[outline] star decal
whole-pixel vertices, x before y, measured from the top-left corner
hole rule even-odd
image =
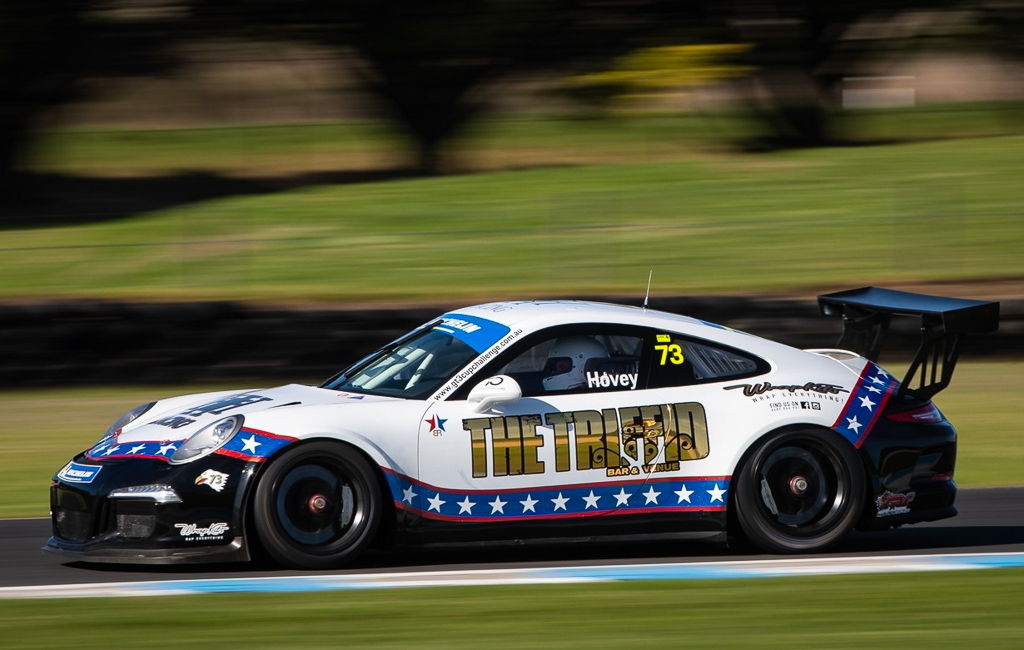
[[[652,484],[647,492],[643,493],[643,495],[645,498],[645,504],[652,504],[650,503],[658,504],[658,498],[662,492],[656,492]]]
[[[878,388],[874,386],[865,386],[866,389],[874,393],[882,393],[881,389]]]
[[[523,513],[528,511],[535,512],[535,506],[538,501],[533,499],[529,493],[525,500],[519,501],[523,508]]]
[[[429,418],[424,420],[430,427],[431,431],[439,430],[445,433],[445,423],[449,420],[435,415]]]
[[[103,454],[104,455],[110,455],[120,449],[120,445],[114,445],[114,446],[107,449]]]
[[[494,501],[488,503],[492,508],[491,514],[499,513],[504,514],[503,508],[508,502],[501,501],[500,495],[497,495]]]
[[[859,430],[863,425],[858,421],[856,416],[846,419],[848,424],[847,428],[855,433],[859,433]]]
[[[440,498],[440,494],[436,494],[434,498],[427,499],[430,505],[428,510],[435,510],[440,513],[442,505],[447,502]]]
[[[418,495],[414,491],[411,485],[408,487],[403,489],[403,497],[402,501],[407,503],[412,504],[412,500]]]
[[[458,514],[472,514],[472,509],[476,504],[470,501],[468,495],[467,495],[462,502],[456,502],[460,509]]]
[[[876,384],[883,385],[887,382],[884,380],[877,376],[875,376],[870,378],[872,382]]]
[[[861,406],[865,408],[870,412],[876,404],[875,402],[872,402],[868,396],[858,397],[861,403]]]
[[[163,455],[167,455],[171,451],[176,450],[176,445],[170,443],[160,445],[158,454]]]
[[[131,448],[127,453],[130,454],[135,454],[145,449],[145,444],[140,444]]]
[[[557,497],[551,500],[554,505],[554,511],[563,510],[567,510],[566,505],[569,499],[562,496],[562,492],[559,492]]]
[[[683,483],[680,490],[674,491],[674,494],[678,495],[677,503],[681,503],[685,501],[689,503],[691,502],[690,496],[693,494],[694,490],[688,490]]]
[[[718,484],[716,482],[713,489],[707,491],[710,497],[710,502],[713,503],[717,501],[724,503],[723,497],[725,493],[725,490],[719,488]]]
[[[597,503],[601,497],[599,495],[595,495],[591,488],[589,495],[582,497],[586,503],[585,510],[592,507],[596,509],[597,507]]]
[[[620,488],[620,493],[612,495],[616,500],[616,506],[627,505],[628,500],[631,495],[630,493],[625,493],[624,488]]]
[[[253,454],[257,454],[257,447],[261,445],[262,443],[256,440],[254,435],[251,434],[248,439],[242,439],[243,447],[243,452],[249,452]]]

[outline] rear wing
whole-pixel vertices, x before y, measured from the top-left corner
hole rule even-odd
[[[902,382],[899,395],[907,394],[922,400],[929,400],[949,384],[965,335],[996,331],[999,319],[999,303],[934,296],[871,287],[820,295],[818,301],[821,311],[825,316],[840,315],[843,320],[843,330],[838,346],[854,351],[873,361],[877,361],[882,342],[893,316],[920,317],[921,342]]]

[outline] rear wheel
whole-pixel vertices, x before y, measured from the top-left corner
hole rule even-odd
[[[277,562],[288,567],[318,569],[337,567],[353,559],[372,541],[380,520],[382,501],[375,472],[360,453],[348,446],[330,442],[316,442],[295,447],[274,460],[260,480],[255,491],[253,510],[256,532],[265,551]]]
[[[792,553],[818,550],[828,547],[843,538],[854,525],[863,508],[865,485],[864,472],[857,453],[849,443],[832,432],[823,430],[797,430],[777,433],[767,438],[756,447],[741,468],[734,496],[736,516],[742,530],[751,542],[769,552]]]

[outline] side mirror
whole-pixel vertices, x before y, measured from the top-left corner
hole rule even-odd
[[[467,398],[467,405],[475,412],[482,413],[488,410],[493,406],[497,404],[519,400],[522,396],[521,387],[515,379],[507,375],[498,375],[489,378],[476,385],[470,392]]]

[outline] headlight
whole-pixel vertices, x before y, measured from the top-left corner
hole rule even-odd
[[[192,461],[213,452],[231,439],[241,427],[243,420],[242,415],[234,415],[222,419],[202,429],[180,444],[168,461],[172,464],[180,464]]]
[[[100,442],[118,433],[122,428],[143,415],[155,405],[155,401],[135,407],[127,412],[114,421],[99,440]]]

